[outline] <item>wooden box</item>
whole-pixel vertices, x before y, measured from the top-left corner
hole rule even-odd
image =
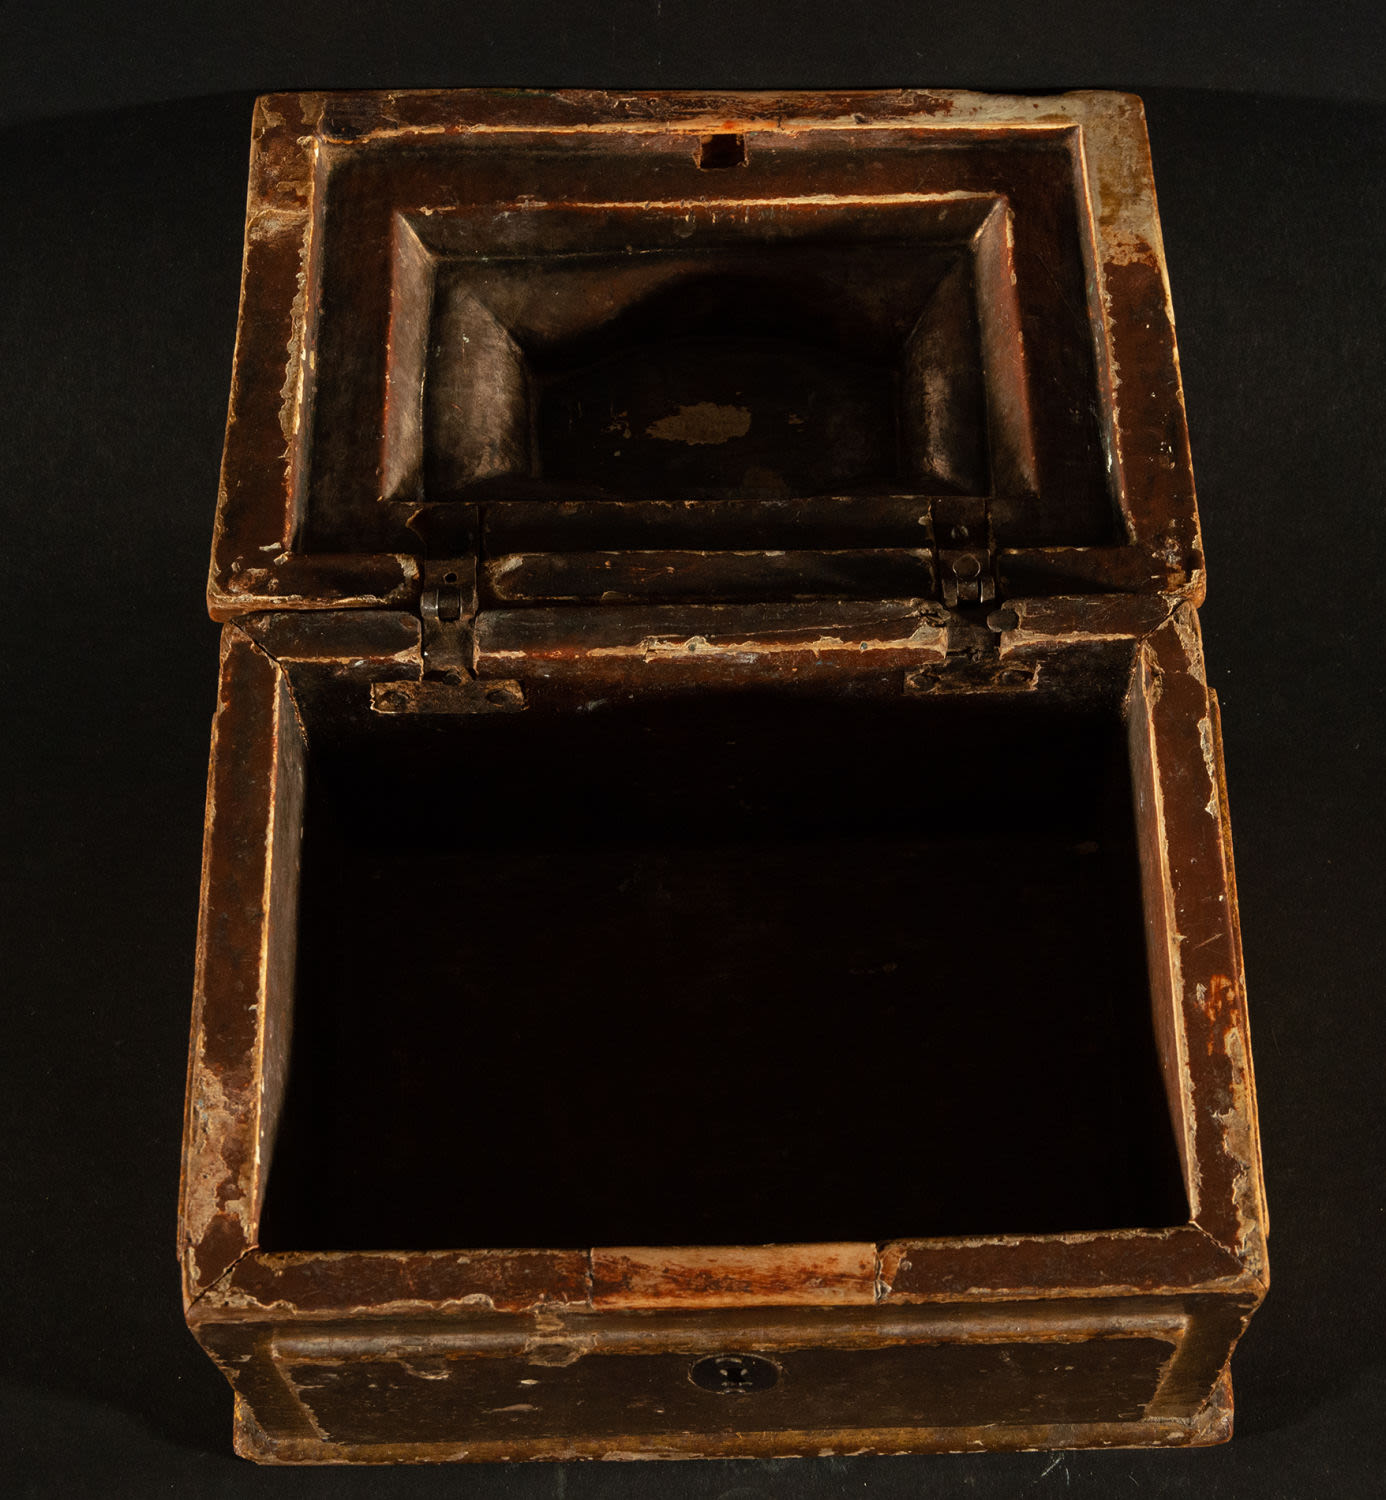
[[[237,1451],[270,1462],[798,1454],[1214,1443],[1231,1432],[1230,1351],[1266,1288],[1265,1219],[1216,701],[1205,683],[1196,610],[1205,583],[1171,315],[1140,101],[1101,92],[1025,99],[942,93],[659,95],[509,92],[274,95],[256,105],[240,326],[208,599],[225,632],[209,791],[181,1221],[188,1322],[235,1389]]]

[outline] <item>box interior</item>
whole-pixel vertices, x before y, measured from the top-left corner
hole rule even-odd
[[[1076,698],[1049,693],[874,696],[741,690],[447,719],[342,715],[337,694],[299,694],[309,751],[291,1066],[260,1231],[266,1249],[306,1250],[753,1243],[1070,1231],[1183,1223],[1189,1215],[1153,1022],[1124,677]]]
[[[1158,830],[1140,839],[1133,791],[1146,773],[1129,708],[1130,650],[1077,689],[1046,663],[1038,691],[902,694],[899,677],[794,691],[765,687],[547,698],[519,667],[531,705],[517,715],[374,716],[339,682],[295,694],[309,749],[299,909],[297,966],[291,1060],[259,1232],[266,1249],[306,1250],[766,1243],[1111,1229],[1185,1222],[1172,1000],[1146,954],[1160,952]],[[312,439],[297,545],[322,551],[404,546],[446,566],[477,559],[478,608],[546,601],[927,597],[931,530],[942,547],[1062,546],[1121,542],[1073,146],[1067,138],[922,146],[908,133],[862,146],[849,183],[831,137],[809,151],[775,139],[661,137],[570,154],[484,138],[338,162],[329,172],[310,347]],[[697,551],[661,559],[641,549],[672,544]]]

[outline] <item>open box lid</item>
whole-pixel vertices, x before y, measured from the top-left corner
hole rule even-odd
[[[457,608],[809,601],[935,599],[946,607],[1048,595],[1157,594],[1199,601],[1204,577],[1174,333],[1141,103],[1118,93],[1007,97],[960,93],[742,94],[423,91],[268,96],[256,104],[240,325],[208,597],[214,618],[277,610],[426,609],[442,578],[461,588]]]

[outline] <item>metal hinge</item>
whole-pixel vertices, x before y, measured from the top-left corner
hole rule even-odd
[[[473,624],[477,612],[476,561],[474,557],[424,563],[419,608],[422,625],[421,646],[422,680],[457,684],[473,677]]]
[[[419,607],[421,625],[420,674],[417,680],[391,681],[371,684],[372,709],[383,714],[471,714],[517,712],[526,706],[522,684],[513,680],[479,680],[475,673],[474,624],[478,608],[475,556],[424,562]]]
[[[971,604],[989,604],[997,598],[995,552],[988,502],[984,497],[964,496],[939,496],[930,501],[930,515],[939,592],[943,603],[950,608]]]

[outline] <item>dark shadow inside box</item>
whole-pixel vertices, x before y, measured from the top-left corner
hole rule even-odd
[[[1084,1230],[1184,1223],[1188,1208],[1157,1059],[1125,729],[1119,709],[952,696],[913,701],[700,694],[690,699],[444,721],[307,724],[311,748],[292,1060],[260,1234],[266,1248],[300,1250],[747,1243]]]
[[[756,283],[735,287],[736,297],[719,287],[714,305],[696,322],[685,311],[706,299],[704,286],[680,288],[676,310],[686,315],[662,320],[645,308],[648,322],[586,364],[546,373],[536,384],[536,469],[546,480],[586,485],[629,496],[758,497],[889,486],[903,480],[898,427],[897,374],[892,361],[862,357],[823,336],[812,317],[740,316],[734,309],[742,299],[756,296]]]

